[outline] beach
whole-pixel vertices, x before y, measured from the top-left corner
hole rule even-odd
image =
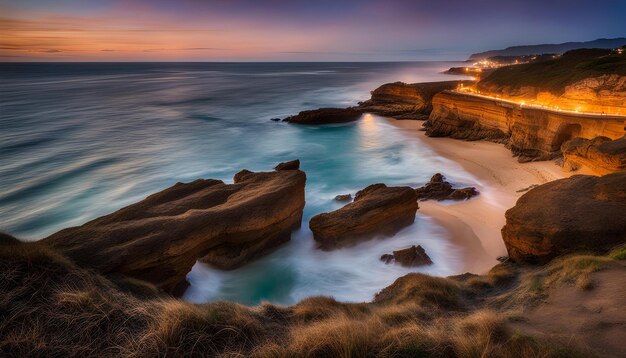
[[[485,273],[498,262],[497,258],[507,254],[500,230],[505,223],[505,212],[532,186],[568,177],[577,174],[594,174],[585,168],[575,172],[566,172],[552,161],[519,163],[504,145],[485,141],[466,141],[448,138],[433,138],[426,136],[422,128],[423,121],[397,120],[388,118],[390,124],[405,129],[407,133],[427,145],[437,154],[458,164],[476,179],[480,195],[467,201],[459,202],[444,202],[428,201],[420,202],[418,213],[432,217],[449,232],[451,242],[464,248],[464,267],[475,273]]]

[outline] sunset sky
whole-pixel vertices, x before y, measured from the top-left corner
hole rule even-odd
[[[0,0],[0,61],[327,61],[369,61],[463,59],[472,52],[521,44],[554,43],[626,36],[626,0],[538,0],[514,1],[492,0],[413,0],[347,0],[288,1],[282,0],[176,0],[111,0],[107,1],[85,0]]]

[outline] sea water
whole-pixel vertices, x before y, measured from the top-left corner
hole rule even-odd
[[[266,301],[288,305],[308,296],[327,295],[346,301],[370,301],[375,293],[404,274],[414,271],[437,275],[456,274],[461,270],[461,250],[446,237],[447,231],[429,217],[418,213],[415,223],[390,238],[367,241],[355,246],[328,252],[317,249],[307,224],[313,215],[342,207],[333,198],[339,194],[353,193],[371,184],[421,186],[436,172],[441,172],[458,185],[473,185],[475,180],[456,164],[436,155],[429,147],[380,116],[366,114],[355,123],[323,126],[303,126],[271,121],[308,109],[333,106],[346,107],[369,98],[370,91],[388,81],[420,82],[458,79],[440,72],[459,63],[433,62],[407,62],[399,63],[88,63],[0,64],[0,230],[32,242],[63,228],[80,224],[140,200],[171,185],[200,178],[213,178],[231,182],[234,174],[244,168],[255,171],[269,170],[279,162],[298,158],[307,177],[303,226],[294,232],[291,241],[270,254],[234,271],[218,271],[198,262],[187,276],[191,284],[184,297],[193,302],[229,300],[251,305]],[[416,269],[381,263],[380,255],[412,245],[422,245],[435,264]]]

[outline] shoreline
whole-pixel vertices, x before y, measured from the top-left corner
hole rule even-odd
[[[519,163],[503,145],[486,141],[466,141],[442,137],[430,138],[421,130],[423,121],[411,120],[398,120],[387,117],[380,117],[392,125],[401,128],[409,135],[424,143],[438,155],[459,165],[476,180],[475,185],[481,194],[467,201],[455,202],[421,201],[419,212],[432,218],[448,231],[452,242],[460,246],[465,253],[464,271],[480,274],[485,273],[498,263],[496,257],[508,255],[500,231],[505,223],[504,213],[516,203],[517,199],[525,193],[530,186],[537,185],[579,174],[595,174],[586,168],[573,172],[565,172],[552,161]],[[482,245],[482,249],[475,246],[478,242]]]

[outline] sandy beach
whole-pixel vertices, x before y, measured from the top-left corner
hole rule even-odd
[[[462,202],[440,202],[432,201],[420,202],[419,213],[430,216],[436,220],[449,231],[453,242],[464,249],[467,260],[463,265],[468,271],[476,273],[485,273],[498,262],[496,258],[507,254],[500,230],[505,223],[505,211],[514,206],[517,200],[530,187],[577,174],[594,174],[584,169],[574,172],[566,172],[552,161],[519,163],[503,145],[484,141],[465,141],[448,138],[429,138],[421,129],[423,122],[419,121],[387,119],[391,124],[404,129],[418,140],[423,141],[435,152],[445,158],[457,163],[475,178],[480,195],[470,200]]]

